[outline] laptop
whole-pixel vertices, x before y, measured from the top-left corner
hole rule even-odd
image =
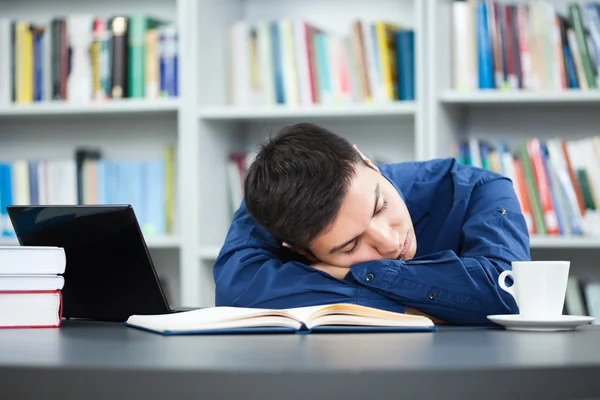
[[[134,314],[163,314],[187,310],[170,306],[164,293],[132,206],[128,205],[68,205],[62,206],[8,206],[7,211],[21,246],[56,246],[64,248],[66,256],[65,284],[63,290],[63,317],[122,322]]]

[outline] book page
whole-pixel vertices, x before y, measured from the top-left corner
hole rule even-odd
[[[282,326],[295,328],[299,328],[301,324],[293,319],[293,317],[283,310],[277,310],[234,307],[213,307],[177,313],[157,315],[132,315],[126,322],[134,325],[162,331],[168,330],[172,331],[224,329],[259,326]]]
[[[417,324],[414,326],[430,326],[434,324],[429,318],[421,316],[399,313],[348,303],[304,307],[288,309],[286,310],[297,319],[303,322],[308,326],[316,326],[314,322],[327,316],[327,318],[322,320],[332,324],[332,320],[340,324],[348,324],[348,321],[355,321],[350,324],[355,323],[361,325],[373,325],[380,326],[384,325],[397,326],[408,326],[411,324]],[[372,324],[367,322],[372,320]],[[360,320],[356,317],[362,317]]]

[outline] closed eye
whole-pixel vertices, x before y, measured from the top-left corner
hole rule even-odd
[[[388,202],[384,198],[383,202],[382,207],[373,214],[376,215],[377,215],[381,213],[386,210]]]
[[[344,251],[344,253],[349,255],[354,253],[358,248],[360,243],[360,238],[357,238],[354,242],[354,244],[352,248],[348,250]]]

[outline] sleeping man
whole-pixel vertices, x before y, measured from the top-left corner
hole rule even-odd
[[[427,315],[439,323],[473,325],[490,324],[486,315],[519,313],[513,297],[498,286],[498,275],[511,267],[511,261],[530,260],[528,230],[512,184],[508,178],[493,172],[459,164],[453,159],[436,159],[431,161],[376,165],[343,138],[319,126],[303,123],[287,127],[265,143],[247,172],[242,203],[235,215],[214,268],[217,306],[272,308],[286,308],[335,303],[353,303],[397,312]]]

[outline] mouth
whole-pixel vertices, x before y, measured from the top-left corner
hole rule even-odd
[[[403,244],[400,253],[397,258],[398,260],[402,260],[409,250],[410,248],[410,243],[411,245],[408,235],[408,233]]]

